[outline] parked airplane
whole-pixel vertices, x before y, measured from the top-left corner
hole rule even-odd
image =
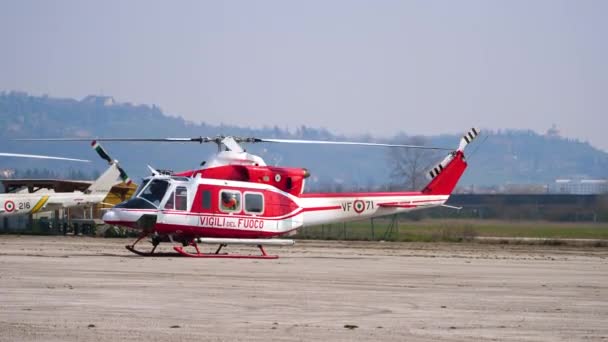
[[[10,193],[0,194],[0,216],[33,214],[42,211],[50,211],[64,208],[80,206],[87,206],[102,202],[116,182],[119,177],[126,183],[131,183],[127,175],[118,164],[117,160],[112,160],[102,147],[94,140],[92,146],[101,157],[109,163],[109,168],[84,191],[78,191],[61,193],[48,189],[41,189],[33,193]]]

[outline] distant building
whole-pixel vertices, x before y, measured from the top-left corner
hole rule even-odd
[[[506,184],[499,187],[499,193],[504,194],[547,194],[548,190],[546,185],[538,184]]]
[[[560,136],[560,132],[555,124],[553,124],[552,127],[547,130],[546,135],[546,136],[551,137],[558,137]]]
[[[558,194],[576,194],[583,195],[608,193],[608,179],[592,179],[574,178],[572,179],[557,179],[554,183],[549,186],[549,193]]]
[[[119,104],[113,97],[109,96],[102,96],[90,95],[86,97],[81,101],[85,102],[99,105],[102,104],[105,106],[111,106]]]
[[[549,191],[549,187],[544,184],[510,184],[509,183],[502,185],[482,186],[468,185],[470,186],[457,187],[453,194],[486,194],[484,195],[493,194],[547,194]]]

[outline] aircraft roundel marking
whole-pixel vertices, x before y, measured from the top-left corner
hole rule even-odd
[[[354,211],[358,214],[362,213],[365,209],[365,203],[361,200],[355,200],[353,203],[353,207]]]
[[[6,200],[4,204],[4,208],[6,212],[11,212],[15,209],[15,205],[13,201],[10,200]]]

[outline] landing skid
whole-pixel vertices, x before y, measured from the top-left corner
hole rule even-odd
[[[147,257],[174,257],[178,256],[181,257],[204,258],[223,258],[246,259],[278,259],[279,255],[268,255],[264,249],[263,245],[259,244],[257,246],[261,252],[261,255],[250,255],[234,254],[220,253],[223,247],[228,245],[224,243],[220,243],[218,249],[213,253],[202,253],[195,239],[188,243],[188,245],[194,247],[196,251],[195,253],[191,253],[185,250],[183,246],[174,246],[173,248],[177,253],[167,252],[155,252],[156,249],[160,242],[158,239],[152,239],[153,248],[148,252],[141,251],[136,249],[135,245],[148,235],[142,235],[131,245],[126,245],[125,248],[136,255]]]
[[[136,249],[132,245],[128,245],[124,247],[131,252],[140,256],[148,257],[152,256],[153,257],[180,257],[181,255],[177,253],[169,252],[154,252],[154,250],[150,252],[146,252],[140,251]]]
[[[280,257],[277,255],[268,255],[261,244],[257,246],[260,250],[262,254],[260,255],[249,255],[218,253],[224,245],[221,245],[215,253],[201,253],[197,247],[197,253],[193,254],[193,253],[186,252],[182,246],[173,246],[174,250],[181,255],[186,257],[201,258],[218,258],[253,259],[277,259]]]

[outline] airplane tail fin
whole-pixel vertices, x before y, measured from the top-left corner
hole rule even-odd
[[[91,184],[87,190],[87,193],[95,194],[104,193],[108,193],[117,182],[117,178],[121,175],[119,171],[116,164],[111,164],[109,168],[98,178]]]
[[[98,153],[101,158],[107,161],[111,166],[96,180],[91,185],[87,190],[87,192],[92,193],[106,193],[110,191],[112,187],[116,184],[116,180],[120,177],[124,183],[130,184],[131,180],[123,169],[119,165],[117,160],[113,160],[109,155],[97,141],[93,141],[91,144],[93,149]]]
[[[472,142],[480,133],[479,129],[475,128],[471,128],[461,139],[457,150],[453,151],[438,164],[427,173],[431,179],[430,183],[422,190],[422,193],[436,195],[447,195],[451,194],[465,170],[467,166],[464,150],[468,144]]]

